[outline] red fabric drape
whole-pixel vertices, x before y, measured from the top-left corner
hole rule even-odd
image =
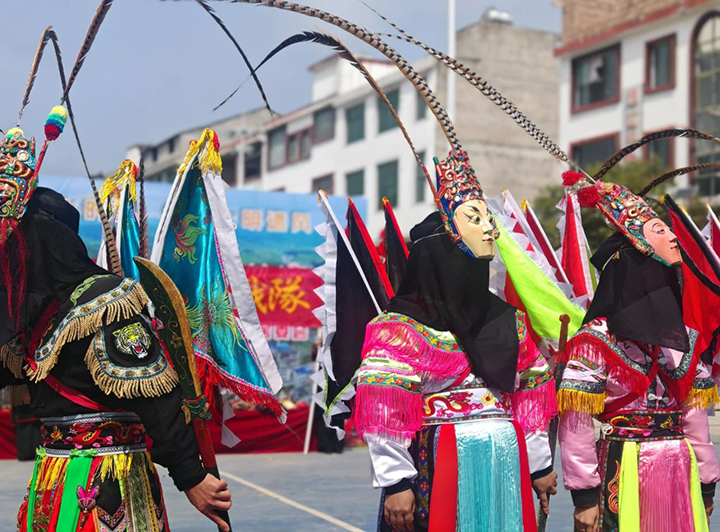
[[[11,414],[10,410],[0,410],[0,459],[15,459],[17,456],[17,452],[14,427],[11,423]]]

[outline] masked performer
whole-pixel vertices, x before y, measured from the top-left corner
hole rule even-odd
[[[92,262],[78,234],[79,213],[57,193],[37,186],[41,155],[36,161],[35,140],[26,138],[21,130],[14,128],[0,141],[0,301],[0,386],[28,385],[30,393],[30,407],[42,423],[43,447],[39,450],[27,497],[19,512],[19,531],[54,531],[168,530],[160,483],[152,461],[166,466],[176,485],[199,510],[218,523],[222,530],[229,530],[213,510],[227,510],[231,503],[227,484],[206,473],[200,461],[196,437],[185,421],[177,375],[166,358],[154,329],[160,326],[149,314],[147,295],[137,281],[112,275]],[[55,107],[47,124],[64,124],[65,110]],[[153,440],[152,455],[147,451],[147,435]]]
[[[701,359],[697,332],[684,326],[681,285],[676,266],[683,262],[674,234],[644,200],[623,186],[605,182],[592,182],[579,173],[567,172],[563,183],[577,192],[581,205],[600,210],[616,233],[601,245],[591,261],[601,273],[598,289],[581,328],[569,342],[558,399],[561,411],[560,434],[565,487],[573,492],[576,528],[581,532],[601,531],[684,532],[709,530],[706,515],[712,511],[715,484],[720,478],[720,466],[710,439],[706,409],[717,401],[717,389],[706,365]],[[593,417],[602,424],[600,440],[595,444]]]
[[[555,474],[550,465],[550,453],[545,430],[554,409],[554,386],[548,365],[527,334],[524,315],[489,292],[489,261],[494,255],[495,227],[466,154],[453,151],[445,161],[436,164],[439,201],[443,210],[429,216],[411,231],[412,246],[405,275],[389,310],[368,324],[361,368],[358,373],[356,424],[368,443],[373,465],[373,485],[384,489],[384,522],[380,530],[432,530],[436,526],[449,530],[526,531],[536,529],[530,487],[531,476],[540,494],[554,493]]]

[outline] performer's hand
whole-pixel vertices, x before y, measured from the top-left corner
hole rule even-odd
[[[575,507],[574,514],[575,530],[578,532],[597,532],[597,529],[599,521],[599,507],[597,504],[590,507]]]
[[[557,494],[557,481],[558,477],[557,472],[553,471],[545,476],[532,481],[532,486],[538,497],[541,506],[545,514],[549,516],[549,495],[553,495]]]
[[[714,497],[703,497],[704,504],[707,518],[709,523],[712,514],[714,510]]]
[[[414,518],[415,500],[415,496],[412,489],[385,496],[384,512],[384,516],[387,523],[399,532],[413,532],[414,528],[413,524]]]
[[[201,483],[185,491],[186,496],[193,506],[217,525],[221,532],[229,532],[230,528],[219,516],[216,511],[227,511],[232,507],[231,495],[226,481],[218,479],[213,475],[208,473]]]

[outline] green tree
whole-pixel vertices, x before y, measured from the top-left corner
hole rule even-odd
[[[629,161],[617,166],[605,176],[604,180],[626,186],[636,193],[665,171],[662,164],[658,159],[649,163],[641,161]],[[564,197],[564,190],[561,185],[545,187],[537,198],[533,201],[532,205],[552,244],[557,249],[560,245],[560,236],[556,226],[562,214],[556,207],[557,203]],[[591,250],[595,250],[605,240],[612,235],[612,231],[605,222],[605,218],[599,211],[592,209],[582,209],[582,215],[583,225]],[[662,218],[666,214],[660,202],[661,197],[672,183],[671,179],[654,188],[646,198],[648,202]],[[688,212],[695,222],[700,227],[704,226],[706,212],[704,203],[696,198],[690,201],[686,207]],[[587,169],[591,176],[599,169],[599,165],[595,167]]]

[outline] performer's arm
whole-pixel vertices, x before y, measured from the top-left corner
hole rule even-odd
[[[563,470],[563,477],[565,488],[571,490],[575,507],[591,507],[597,504],[599,487],[601,483],[598,467],[593,420],[593,416],[602,412],[604,408],[606,376],[604,364],[599,364],[582,357],[573,358],[572,353],[559,384],[558,401],[561,414],[559,425],[559,437]]]
[[[365,436],[368,446],[372,467],[372,483],[374,488],[384,488],[387,493],[396,493],[411,488],[411,482],[417,475],[413,460],[407,447],[400,443]]]
[[[710,438],[710,434],[707,408],[713,407],[717,400],[717,387],[704,364],[698,363],[697,376],[683,411],[683,431],[696,456],[702,488],[703,497],[712,499],[715,494],[715,485],[720,479],[720,466],[716,452]]]
[[[132,404],[128,409],[136,412],[141,419],[149,436],[153,442],[151,452],[153,461],[167,468],[178,490],[184,491],[197,485],[205,478],[206,474],[199,457],[199,447],[192,427],[186,424],[183,412],[181,408],[182,398],[179,389],[175,388],[170,393],[152,398],[140,398],[131,400]]]
[[[373,351],[374,356],[365,358],[357,374],[356,425],[359,433],[368,444],[373,468],[373,486],[395,492],[410,488],[410,481],[416,477],[417,473],[408,449],[415,433],[422,425],[422,398],[419,377],[410,365],[382,356],[385,352]]]

